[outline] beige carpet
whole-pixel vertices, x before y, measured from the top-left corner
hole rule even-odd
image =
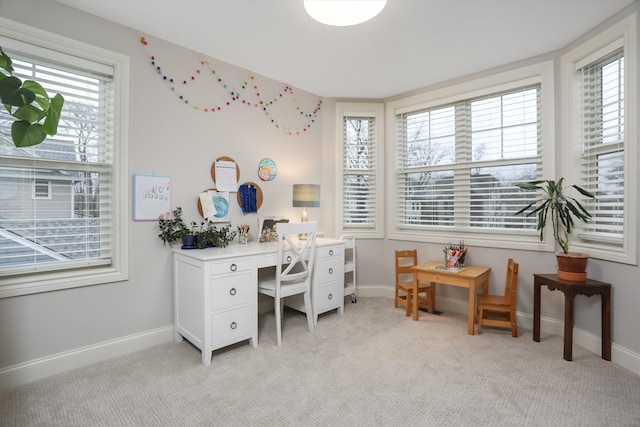
[[[541,343],[532,342],[530,331],[523,330],[516,340],[506,331],[488,328],[482,335],[466,335],[466,317],[454,314],[432,315],[422,313],[418,323],[405,317],[403,308],[394,309],[391,300],[382,298],[359,298],[357,304],[346,303],[343,317],[333,312],[321,316],[315,334],[307,333],[305,316],[292,311],[285,311],[282,347],[276,346],[273,314],[260,316],[260,343],[255,350],[245,343],[215,352],[211,367],[202,367],[200,351],[186,342],[170,343],[0,392],[0,426],[407,426],[640,426],[640,377],[576,345],[573,363],[562,360],[562,338],[543,334]]]

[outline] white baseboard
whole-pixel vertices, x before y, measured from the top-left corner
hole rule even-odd
[[[174,340],[174,326],[169,326],[132,335],[65,352],[0,369],[0,389],[3,389],[35,381],[53,375],[101,361],[133,352]]]
[[[640,354],[635,353],[626,348],[612,343],[612,362],[640,376]],[[595,336],[578,328],[574,327],[573,338],[574,344],[578,345],[596,354],[601,355],[601,340],[599,336]],[[466,315],[468,311],[468,301],[457,300],[441,297],[436,299],[438,310],[446,311]],[[387,286],[358,286],[357,290],[358,296],[367,297],[387,297],[393,300],[394,296],[394,289]],[[550,334],[559,336],[563,336],[564,332],[564,325],[563,321],[551,318],[541,317],[541,334]],[[524,329],[533,330],[533,315],[528,313],[517,312],[518,326]],[[561,353],[558,357],[562,357]]]
[[[73,369],[168,342],[174,340],[174,326],[169,326],[116,339],[38,359],[9,367],[0,369],[0,389],[7,388],[31,382]],[[612,347],[612,362],[640,376],[640,355],[614,343]],[[600,338],[575,327],[574,332],[574,343],[596,354],[600,354],[601,348],[601,342]],[[379,286],[358,286],[357,291],[358,297],[384,297],[392,300],[394,296],[394,288]],[[440,297],[437,301],[440,310],[466,315],[468,308],[466,301]],[[542,317],[541,322],[541,333],[563,336],[563,322],[556,319]],[[518,313],[518,323],[520,327],[531,330],[533,323],[532,314]],[[268,309],[267,305],[263,303],[259,306],[263,311]]]

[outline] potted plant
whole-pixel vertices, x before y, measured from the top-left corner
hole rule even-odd
[[[210,225],[209,229],[210,237],[211,241],[215,246],[223,248],[227,246],[234,239],[237,234],[237,231],[231,229],[230,225],[223,226],[219,229],[214,226]]]
[[[588,254],[582,253],[569,252],[569,239],[574,228],[576,219],[587,223],[592,216],[578,200],[565,194],[564,178],[560,178],[557,182],[553,180],[540,180],[517,184],[523,190],[542,192],[542,196],[514,214],[519,215],[525,213],[527,217],[537,215],[537,229],[540,234],[540,241],[544,239],[544,231],[547,224],[547,220],[550,216],[555,241],[562,250],[556,253],[558,264],[558,277],[565,280],[582,281],[586,279],[586,266],[588,259]],[[585,197],[596,199],[593,194],[575,184],[572,187]]]
[[[172,216],[168,218],[160,217],[158,221],[158,225],[161,233],[157,236],[166,244],[182,239],[189,234],[189,229],[182,218],[182,211],[181,207],[178,207],[172,211]],[[195,243],[191,244],[195,246]]]
[[[12,61],[0,47],[0,101],[11,116],[15,119],[11,127],[11,136],[16,147],[26,147],[40,144],[48,135],[52,136],[56,134],[64,102],[64,98],[60,94],[50,97],[40,84],[32,80],[23,81],[13,75]]]

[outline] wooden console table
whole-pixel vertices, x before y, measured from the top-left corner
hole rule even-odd
[[[574,299],[576,295],[580,294],[588,296],[597,295],[601,295],[602,359],[611,361],[611,316],[610,299],[611,284],[600,282],[595,280],[587,279],[583,282],[575,282],[558,279],[557,274],[534,274],[534,309],[533,340],[540,343],[540,313],[541,285],[547,286],[550,291],[559,290],[564,293],[565,299],[564,342],[564,359],[568,361],[572,360],[574,314]]]

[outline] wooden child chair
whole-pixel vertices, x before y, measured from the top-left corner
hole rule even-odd
[[[417,265],[417,250],[401,250],[395,251],[395,280],[396,278],[395,290],[394,307],[398,308],[398,304],[404,305],[406,310],[406,316],[410,316],[412,313],[414,274],[410,267]],[[418,307],[426,307],[429,313],[434,313],[435,307],[435,289],[421,281],[418,285]]]
[[[513,259],[509,259],[506,278],[504,295],[479,295],[477,300],[478,308],[478,334],[481,334],[482,324],[486,325],[511,328],[513,338],[518,336],[516,314],[516,296],[518,280],[518,272],[519,264],[514,262]]]

